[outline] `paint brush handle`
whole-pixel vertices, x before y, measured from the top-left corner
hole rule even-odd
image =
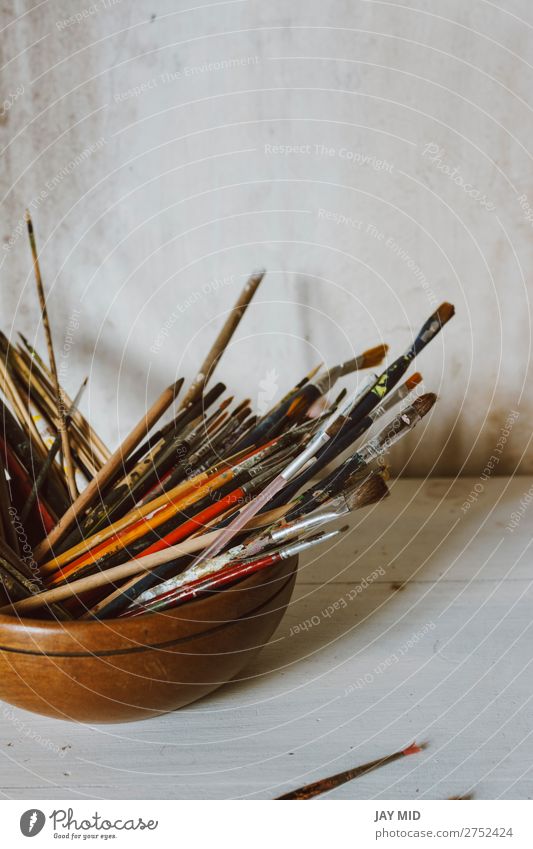
[[[308,800],[334,789],[339,786],[363,775],[375,769],[389,764],[403,757],[420,752],[423,747],[414,744],[406,749],[388,756],[383,757],[318,781],[311,783],[278,797],[277,800]]]
[[[271,554],[250,563],[236,565],[206,579],[202,578],[175,591],[171,590],[155,598],[145,606],[135,605],[125,611],[121,618],[127,618],[134,617],[166,608],[194,599],[199,594],[216,590],[223,586],[253,574],[278,562],[282,559],[280,554]]]
[[[258,495],[240,511],[236,518],[227,526],[223,528],[217,538],[207,548],[207,549],[196,557],[191,565],[191,569],[204,560],[212,558],[220,552],[247,523],[282,489],[286,482],[280,474]]]
[[[164,391],[131,432],[115,451],[96,475],[68,509],[53,529],[35,550],[35,556],[38,561],[64,536],[66,532],[87,509],[98,495],[100,491],[113,476],[129,454],[152,428],[155,423],[173,402],[183,383],[181,379],[164,390]]]
[[[205,386],[239,324],[257,289],[265,275],[265,270],[261,270],[251,275],[241,293],[224,324],[207,356],[202,364],[196,377],[182,400],[180,407],[184,409],[190,404],[195,402],[202,393]]]
[[[288,398],[265,417],[237,444],[236,449],[241,450],[252,445],[261,443],[275,436],[284,422],[288,424],[296,419],[296,413],[300,414],[311,406],[321,395],[319,388],[315,384],[307,383],[296,392],[291,394]],[[290,411],[294,411],[293,416]]]
[[[295,556],[319,543],[325,542],[337,536],[342,531],[337,530],[291,544],[278,551],[263,556],[254,560],[241,562],[214,573],[207,578],[202,577],[176,589],[169,589],[152,599],[148,604],[141,606],[137,604],[124,612],[125,617],[141,615],[147,612],[158,610],[191,600],[201,593],[213,591],[271,566],[281,561]]]

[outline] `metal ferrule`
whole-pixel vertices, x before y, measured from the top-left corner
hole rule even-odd
[[[331,390],[342,373],[342,366],[335,366],[327,371],[321,376],[317,380],[313,381],[313,385],[317,388],[321,396]]]
[[[272,542],[277,543],[281,542],[300,532],[306,532],[338,518],[349,511],[346,506],[346,509],[337,511],[330,508],[318,511],[302,519],[286,525],[269,533]]]
[[[320,535],[320,536],[306,540],[303,540],[288,546],[280,552],[280,557],[284,560],[301,553],[319,543],[327,541],[337,536],[340,532],[340,530],[335,530]]]

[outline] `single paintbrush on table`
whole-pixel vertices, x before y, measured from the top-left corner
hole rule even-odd
[[[329,792],[339,786],[362,776],[373,770],[389,764],[404,757],[421,752],[425,748],[425,744],[419,745],[414,743],[405,749],[388,756],[378,759],[301,787],[296,790],[287,793],[276,798],[279,800],[307,800],[323,794]]]

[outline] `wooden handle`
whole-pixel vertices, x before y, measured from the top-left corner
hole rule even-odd
[[[213,542],[220,533],[220,529],[216,529],[199,536],[194,537],[160,551],[147,555],[142,555],[132,560],[114,567],[43,592],[1,608],[0,613],[9,613],[15,610],[19,612],[25,612],[36,609],[50,603],[84,593],[129,577],[150,571],[156,567],[185,555],[195,553]],[[267,526],[281,518],[291,505],[284,506],[255,517],[246,527],[248,531]]]
[[[180,406],[181,410],[188,405],[195,402],[202,393],[205,386],[233,335],[266,272],[262,270],[251,275],[236,302],[195,378],[181,402]]]
[[[178,393],[184,381],[180,378],[176,383],[164,390],[156,401],[86,487],[64,514],[49,534],[36,548],[34,554],[37,561],[41,560],[56,542],[57,543],[76,520],[87,508],[114,475],[124,461],[143,439],[152,428],[155,423],[169,407]]]

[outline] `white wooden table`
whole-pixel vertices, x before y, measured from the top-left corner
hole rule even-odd
[[[372,511],[353,517],[351,530],[336,547],[303,561],[292,605],[273,639],[249,671],[249,680],[228,686],[188,709],[151,721],[115,726],[84,726],[46,719],[0,704],[0,791],[7,798],[75,799],[80,798],[271,798],[300,784],[392,752],[415,739],[430,744],[424,753],[394,763],[335,791],[330,798],[445,798],[472,792],[476,798],[533,798],[532,671],[532,636],[531,531],[533,516],[533,478],[512,479],[409,480],[392,483],[392,497]],[[461,507],[476,487],[483,490],[466,513]],[[514,511],[520,517],[516,528],[507,530]],[[378,571],[377,579],[361,585],[361,581]],[[309,621],[307,631],[294,627]]]

